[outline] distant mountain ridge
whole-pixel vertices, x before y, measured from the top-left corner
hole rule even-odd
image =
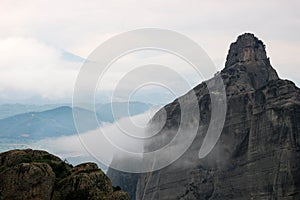
[[[36,140],[41,139],[48,137],[56,137],[66,135],[71,135],[76,133],[75,125],[73,119],[72,108],[67,106],[64,106],[40,112],[32,112],[21,114],[0,120],[0,136],[3,138],[13,138],[17,139],[21,138],[36,139]],[[86,110],[85,112],[91,112]],[[91,129],[96,127],[90,127]]]
[[[9,104],[5,103],[7,104],[1,104],[0,107],[0,119],[2,119],[21,114],[32,112],[40,112],[52,109],[63,106],[71,106],[68,104],[46,104],[42,105],[28,104],[22,104],[18,103],[14,104]]]
[[[111,123],[123,117],[132,116],[143,113],[149,110],[153,105],[149,103],[135,102],[130,102],[129,103],[125,102],[116,102],[104,104],[97,104],[96,107],[97,115],[99,120],[103,122],[109,122]],[[116,113],[115,116],[112,110],[112,106]]]
[[[72,135],[77,133],[73,118],[73,111],[70,106],[50,105],[39,106],[15,104],[13,105],[2,105],[2,109],[6,107],[11,108],[15,106],[17,107],[12,109],[12,112],[18,108],[22,111],[26,109],[32,110],[44,110],[39,112],[30,112],[19,114],[2,119],[0,119],[0,137],[10,139],[30,139],[37,140],[49,137],[55,137]],[[150,109],[152,105],[147,103],[137,102],[114,102],[114,108],[118,111],[119,117],[113,116],[111,104],[96,104],[96,112],[100,125],[103,122],[107,122],[112,123],[120,118],[131,116],[143,113]],[[75,108],[75,111],[87,116],[94,115],[94,112],[81,108]],[[93,125],[87,121],[85,124],[84,131],[88,131],[97,128],[95,125]],[[129,110],[127,110],[127,103],[129,106]],[[43,109],[52,108],[48,110]]]

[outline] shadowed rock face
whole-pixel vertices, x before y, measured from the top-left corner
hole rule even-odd
[[[126,185],[135,185],[127,190],[136,199],[193,199],[198,200],[202,199],[219,200],[240,199],[244,200],[253,199],[300,199],[300,91],[291,81],[279,79],[278,75],[271,65],[265,50],[265,45],[252,34],[247,33],[238,37],[237,41],[231,44],[225,67],[220,73],[226,87],[227,101],[227,111],[225,123],[221,136],[213,150],[203,159],[198,159],[198,153],[210,121],[211,104],[209,94],[204,82],[193,89],[198,97],[200,117],[198,133],[192,145],[182,157],[168,167],[151,173],[139,174],[130,174],[109,170],[108,174],[112,179],[113,183],[121,186]],[[180,120],[180,106],[176,100],[163,108],[167,111],[168,116],[165,128],[177,128]],[[160,111],[152,118],[152,123],[159,123]],[[149,144],[144,148],[149,149],[157,144]],[[170,140],[169,136],[164,139]]]
[[[239,36],[236,42],[235,42],[230,45],[230,49],[226,59],[225,68],[233,65],[237,63],[247,63],[259,61],[266,61],[268,60],[265,49],[265,46],[262,41],[255,37],[253,34],[249,33],[245,33],[245,34]]]
[[[100,170],[96,164],[92,163],[85,163],[74,167],[60,160],[59,158],[44,151],[36,151],[28,149],[26,150],[16,150],[5,152],[0,154],[0,199],[3,200],[69,200],[80,200],[84,199],[103,200],[130,200],[129,195],[118,188],[113,187],[108,177]]]

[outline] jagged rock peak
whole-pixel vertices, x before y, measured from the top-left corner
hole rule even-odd
[[[254,34],[250,33],[245,33],[237,37],[236,42],[232,43],[230,46],[229,52],[226,59],[225,68],[233,65],[237,63],[246,63],[258,61],[267,61],[269,64],[269,60],[267,56],[264,43],[256,37],[255,36]]]

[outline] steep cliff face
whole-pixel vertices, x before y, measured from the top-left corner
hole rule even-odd
[[[300,91],[291,81],[279,79],[278,75],[271,65],[265,50],[265,45],[252,34],[247,33],[238,37],[237,41],[231,44],[225,67],[220,73],[226,87],[227,101],[227,111],[225,123],[221,136],[212,151],[203,159],[198,159],[198,153],[205,135],[201,134],[207,130],[210,120],[211,103],[209,93],[204,82],[193,89],[198,96],[200,112],[199,131],[193,143],[186,153],[170,166],[154,172],[145,174],[127,174],[111,170],[109,174],[112,178],[113,183],[120,185],[132,184],[137,186],[128,190],[135,199],[212,199],[216,200],[233,199],[300,199]],[[180,107],[177,100],[165,106],[168,116],[165,129],[177,127],[180,120]],[[152,123],[159,123],[160,111],[152,118]],[[146,151],[156,145],[147,144]],[[165,140],[170,140],[169,135]]]
[[[6,152],[0,154],[0,200],[61,200],[65,199],[80,200],[84,199],[129,200],[129,195],[118,188],[113,187],[108,177],[93,163],[85,163],[74,167],[60,160],[59,158],[44,151],[36,151],[28,149],[26,150],[15,150]]]

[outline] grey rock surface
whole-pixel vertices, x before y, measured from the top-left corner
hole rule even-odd
[[[225,68],[233,65],[237,63],[246,63],[258,61],[264,61],[268,60],[266,53],[265,46],[261,40],[260,40],[252,34],[250,33],[246,33],[244,34],[239,36],[236,42],[235,42],[230,45],[230,49],[228,53],[225,65]]]
[[[194,142],[181,158],[169,166],[157,171],[141,174],[131,174],[110,170],[108,174],[113,183],[122,187],[128,185],[133,186],[126,190],[136,200],[165,199],[193,199],[197,200],[206,199],[214,200],[239,199],[243,200],[254,199],[300,199],[300,90],[290,81],[280,79],[270,63],[265,50],[265,45],[252,34],[247,33],[238,37],[237,41],[231,44],[225,67],[220,73],[226,87],[227,99],[227,110],[225,124],[221,136],[212,151],[203,159],[198,159],[198,153],[202,143],[210,120],[211,103],[209,93],[204,82],[193,89],[197,95],[200,111],[199,130]],[[176,99],[174,102],[164,107],[168,116],[164,129],[165,130],[178,128],[180,119],[180,107]],[[157,138],[163,143],[172,139],[173,135]],[[152,123],[159,123],[160,111],[152,118]],[[153,144],[147,144],[146,150],[157,148],[157,143]]]
[[[27,149],[25,150],[13,150],[6,152],[0,153],[0,200],[82,200],[86,199],[95,200],[130,200],[129,195],[118,187],[113,187],[110,180],[100,168],[94,163],[84,163],[74,167],[66,163],[57,157],[44,151]]]

